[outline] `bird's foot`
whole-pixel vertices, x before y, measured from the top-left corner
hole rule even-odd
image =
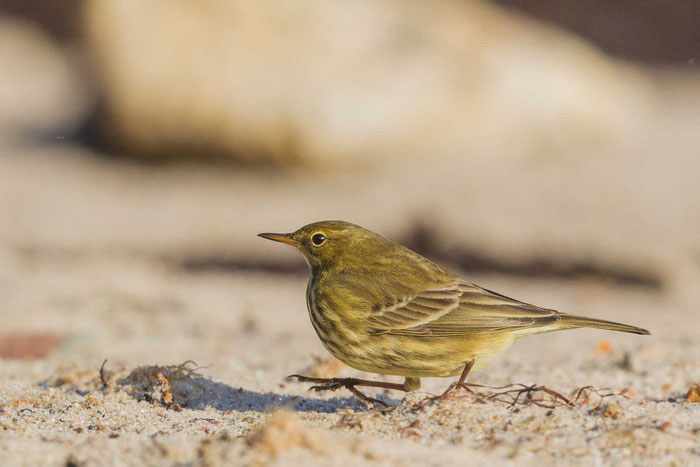
[[[474,391],[470,388],[468,383],[458,382],[452,382],[448,387],[442,394],[436,396],[432,396],[428,397],[421,401],[413,407],[416,410],[420,410],[434,403],[439,403],[446,399],[458,388],[463,389],[472,395],[476,397],[477,402],[481,403],[485,402],[479,394]]]
[[[377,404],[388,408],[388,404],[378,399],[370,397],[358,390],[356,386],[363,385],[364,381],[356,378],[316,378],[295,374],[287,377],[288,380],[296,379],[296,381],[301,382],[318,383],[308,389],[319,392],[322,391],[335,391],[342,388],[348,389],[352,393],[361,400],[367,404]]]

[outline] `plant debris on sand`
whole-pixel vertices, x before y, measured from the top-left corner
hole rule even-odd
[[[203,376],[196,371],[200,369],[194,361],[187,361],[178,365],[169,365],[161,367],[157,365],[149,366],[142,366],[135,369],[127,376],[119,381],[119,384],[126,387],[127,392],[138,400],[144,400],[154,403],[159,403],[167,408],[179,411],[200,397],[205,388],[195,377]]]
[[[574,397],[567,397],[543,385],[516,383],[502,386],[494,387],[473,383],[454,383],[441,395],[426,398],[413,407],[417,410],[421,410],[428,405],[440,402],[449,397],[455,397],[460,390],[470,398],[473,403],[485,404],[490,402],[506,404],[509,409],[516,409],[520,406],[534,405],[543,408],[551,409],[563,406],[573,408],[581,401],[581,405],[589,404],[591,396],[595,396],[602,402],[604,398],[616,396],[625,396],[629,389],[624,389],[619,392],[610,392],[606,389],[601,390],[589,385],[573,391]],[[471,388],[486,389],[482,392],[477,392]]]

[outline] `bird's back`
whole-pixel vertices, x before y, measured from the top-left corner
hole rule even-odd
[[[341,252],[333,263],[313,270],[307,291],[307,301],[312,323],[322,342],[332,354],[349,365],[362,370],[413,377],[428,376],[446,376],[459,373],[467,360],[476,360],[478,369],[491,357],[504,349],[516,338],[532,334],[576,327],[593,327],[639,333],[647,331],[622,324],[570,315],[522,302],[478,286],[453,274],[415,252],[363,229],[362,233]]]

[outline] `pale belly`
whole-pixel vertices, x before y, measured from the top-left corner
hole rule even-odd
[[[467,361],[474,360],[473,372],[486,367],[494,356],[506,349],[512,342],[511,336],[463,337],[438,338],[426,336],[419,337],[381,335],[377,336],[369,336],[356,342],[346,342],[341,347],[329,341],[321,340],[330,353],[344,363],[358,370],[382,374],[409,377],[446,377],[460,375]]]

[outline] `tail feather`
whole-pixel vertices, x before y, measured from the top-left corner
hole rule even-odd
[[[638,334],[643,335],[650,335],[651,333],[645,329],[633,326],[615,322],[599,319],[567,314],[560,314],[559,329],[587,327]]]

